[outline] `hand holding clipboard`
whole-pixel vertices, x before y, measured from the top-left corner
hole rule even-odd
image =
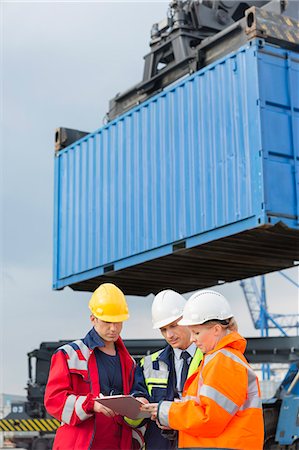
[[[95,399],[95,401],[112,410],[116,413],[134,420],[134,419],[147,418],[151,418],[151,411],[145,411],[140,409],[144,403],[138,399],[130,395],[116,395],[114,396],[102,396]]]

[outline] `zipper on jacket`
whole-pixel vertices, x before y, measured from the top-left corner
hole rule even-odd
[[[95,411],[94,414],[94,420],[93,433],[91,438],[90,443],[87,450],[91,450],[95,435],[96,431],[96,420]],[[87,363],[88,376],[88,380],[90,387],[90,391],[92,394],[92,383],[91,381],[89,369],[88,362]],[[91,350],[90,357],[93,352],[93,350]]]

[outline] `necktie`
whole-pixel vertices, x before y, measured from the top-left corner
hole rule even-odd
[[[180,390],[182,393],[184,385],[187,378],[188,370],[189,369],[188,358],[190,358],[190,355],[187,351],[183,351],[181,354],[180,358],[184,359],[183,360],[183,365],[181,375],[180,386]]]

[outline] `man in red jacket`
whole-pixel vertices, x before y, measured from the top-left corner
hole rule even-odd
[[[59,348],[53,356],[45,396],[45,406],[49,414],[61,421],[61,426],[57,431],[54,443],[53,450],[127,450],[142,447],[142,434],[137,430],[133,430],[124,422],[123,418],[94,400],[98,395],[129,394],[134,377],[135,363],[125,347],[120,337],[123,322],[129,318],[127,303],[122,291],[113,284],[104,283],[93,294],[89,303],[91,313],[90,317],[93,327],[84,338],[65,345]]]

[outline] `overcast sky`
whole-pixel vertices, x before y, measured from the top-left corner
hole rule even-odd
[[[1,112],[1,343],[0,393],[23,394],[27,379],[27,352],[37,348],[41,342],[83,337],[90,327],[87,305],[90,295],[73,291],[68,288],[57,292],[52,291],[52,243],[54,136],[55,128],[60,126],[89,131],[98,129],[108,108],[108,101],[117,94],[142,80],[143,57],[149,50],[148,44],[152,24],[165,18],[168,2],[50,2],[23,2],[3,1],[1,5]],[[267,275],[267,293],[270,312],[296,313],[298,309],[297,289],[278,274]],[[152,295],[144,299],[128,297],[131,319],[124,326],[123,338],[159,337],[159,333],[152,331],[149,318]],[[259,335],[252,325],[243,294],[238,282],[218,288],[230,298],[243,336]],[[285,272],[298,280],[298,271],[292,269]]]

